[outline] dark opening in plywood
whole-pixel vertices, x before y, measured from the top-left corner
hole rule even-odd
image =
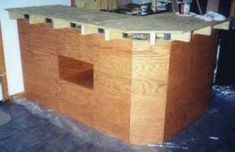
[[[93,89],[93,66],[92,64],[77,60],[67,57],[62,56],[58,56],[59,64],[59,71],[60,79],[62,79],[79,85],[83,86],[87,88]]]
[[[24,14],[24,19],[27,21],[29,21],[30,17],[29,14]]]
[[[45,18],[45,22],[51,24],[53,23],[53,20],[50,18]]]

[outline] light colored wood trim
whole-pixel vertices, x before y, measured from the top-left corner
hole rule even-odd
[[[107,29],[106,31],[105,29],[105,40],[107,41],[115,39],[123,39],[123,31],[115,30],[111,29]]]
[[[230,21],[226,21],[226,22],[221,23],[214,26],[213,28],[215,29],[224,30],[228,30],[230,25]]]
[[[81,28],[81,34],[83,35],[96,34],[98,33],[98,28],[96,26],[88,25],[82,25]]]
[[[59,19],[55,19],[54,17],[53,22],[53,28],[55,29],[59,29],[70,28],[70,22],[69,22],[65,20]]]
[[[156,33],[150,33],[150,43],[151,45],[155,45],[156,43]]]
[[[14,100],[14,99],[19,97],[23,98],[27,97],[26,96],[25,92],[20,92],[22,93],[13,94],[15,95],[8,96],[7,101],[9,101]]]
[[[191,37],[192,33],[190,32],[186,32],[188,33],[176,34],[171,34],[171,40],[174,40],[186,42],[190,42],[191,41]]]
[[[18,12],[12,12],[14,11],[10,12],[9,13],[9,18],[12,19],[23,19],[24,17],[24,15],[23,14]]]
[[[34,15],[30,14],[29,19],[29,23],[32,24],[45,23],[45,17],[38,15]]]
[[[210,26],[208,27],[207,27],[194,31],[193,34],[196,34],[210,36],[212,33],[212,27]]]

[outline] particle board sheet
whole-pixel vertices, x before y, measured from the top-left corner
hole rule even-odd
[[[175,15],[171,13],[161,13],[163,14],[152,15],[141,17],[143,16],[136,17],[132,17],[123,19],[117,22],[113,21],[107,21],[103,24],[107,27],[113,28],[115,29],[117,28],[124,31],[135,32],[133,33],[140,32],[148,32],[165,33],[169,32],[170,33],[180,33],[191,32],[204,27],[211,26],[212,26],[219,23],[217,22],[206,22],[198,19],[192,16],[181,16]]]
[[[126,15],[107,12],[100,12],[102,11],[84,9],[58,5],[50,6],[30,7],[22,8],[8,9],[8,11],[12,13],[25,14],[40,15],[44,17],[48,17],[52,18],[61,19],[71,22],[78,22],[82,24],[86,24],[103,27],[103,28],[121,30],[127,32],[137,32],[135,33],[141,32],[170,33],[180,33],[191,32],[198,29],[209,26],[213,26],[222,22],[206,22],[195,18],[191,16],[178,16],[171,13],[166,13],[142,17],[138,16],[130,16]]]
[[[97,10],[104,9],[109,9],[107,10],[115,9],[119,6],[116,5],[118,5],[118,1],[116,0],[74,0],[75,7],[76,6],[80,8],[93,9]]]
[[[82,23],[100,26],[102,26],[104,22],[111,20],[119,20],[124,18],[128,18],[128,16],[124,15],[111,13],[93,10],[91,10],[80,8],[69,7],[67,6],[55,5],[53,6],[48,6],[34,7],[30,7],[11,9],[7,9],[11,12],[16,12],[24,14],[28,14],[39,15],[46,17],[62,19],[70,21],[76,21]]]

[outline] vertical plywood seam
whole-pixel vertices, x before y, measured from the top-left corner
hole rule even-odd
[[[168,95],[169,83],[170,85],[169,81],[170,77],[170,72],[171,58],[171,54],[173,50],[172,47],[173,49],[172,44],[174,42],[169,42],[170,44],[168,49],[169,51],[169,56],[167,64],[168,62],[168,70],[167,81],[166,96],[165,103],[166,101],[165,105],[165,109],[164,112],[165,110],[164,117],[164,124],[163,137],[163,141],[166,140],[165,135],[166,125],[167,107]]]
[[[131,61],[131,77],[130,75],[131,80],[131,84],[129,85],[131,85],[130,96],[130,103],[129,107],[130,105],[129,114],[129,129],[128,142],[131,143],[130,138],[131,140],[131,119],[132,105],[132,89],[133,77],[132,79],[133,75],[133,50],[134,52],[133,47],[133,41],[131,41],[132,48],[131,53],[131,59],[130,57]]]

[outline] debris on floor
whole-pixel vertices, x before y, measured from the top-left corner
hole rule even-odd
[[[163,144],[151,144],[144,146],[127,145],[116,139],[106,135],[102,134],[97,131],[67,117],[59,114],[52,110],[44,108],[34,103],[21,98],[14,99],[13,102],[0,105],[0,116],[2,112],[9,114],[11,116],[11,120],[7,123],[0,126],[0,151],[3,152],[75,152],[84,152],[235,152],[235,87],[230,86],[214,86],[210,110],[200,118],[169,141]]]

